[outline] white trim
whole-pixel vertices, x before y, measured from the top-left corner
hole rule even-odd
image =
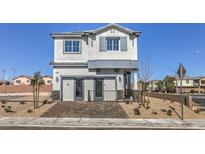
[[[80,54],[82,50],[82,46],[81,48],[82,44],[82,43],[81,39],[64,39],[63,42],[63,53],[66,54]],[[73,41],[79,41],[79,51],[77,52],[71,51],[65,52],[65,42],[68,41],[72,41],[72,51],[73,49]]]

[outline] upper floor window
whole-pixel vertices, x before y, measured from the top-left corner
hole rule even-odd
[[[110,50],[118,51],[119,49],[119,40],[121,39],[117,38],[106,38],[107,44],[107,48],[108,52]]]
[[[186,80],[186,84],[189,84],[189,80]]]
[[[67,53],[73,53],[80,52],[80,41],[78,40],[68,40],[64,41],[64,52]]]

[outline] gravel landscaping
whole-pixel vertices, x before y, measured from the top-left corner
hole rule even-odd
[[[18,97],[15,102],[13,102],[14,98],[11,102],[5,102],[7,103],[0,102],[0,117],[45,117],[68,118],[129,118],[134,119],[132,118],[143,119],[165,119],[169,118],[180,119],[181,113],[181,107],[179,102],[173,102],[156,98],[150,98],[149,109],[145,109],[142,105],[139,109],[139,103],[135,102],[136,103],[129,103],[129,104],[122,102],[121,103],[117,102],[72,102],[48,103],[44,104],[43,102],[39,103],[39,108],[33,110],[33,104],[31,101],[33,96],[28,96],[26,97]],[[205,111],[197,113],[190,110],[188,107],[184,106],[184,119],[205,119]],[[49,98],[43,97],[39,98],[42,101]],[[21,100],[26,100],[23,104]],[[7,112],[12,111],[14,112]]]
[[[46,99],[48,97],[40,97],[39,107],[36,109],[33,108],[33,102],[30,101],[32,101],[32,97],[30,96],[27,96],[23,97],[19,97],[14,100],[13,98],[11,102],[6,101],[4,102],[0,101],[0,117],[39,117],[46,111],[54,105],[56,104],[54,103],[50,103],[44,104],[42,101]],[[27,101],[24,101],[25,100]]]
[[[140,114],[141,115],[136,115],[134,111],[134,109],[138,107],[139,106],[135,103],[129,104],[121,103],[122,108],[126,111],[126,113],[129,117],[130,118],[150,119],[154,119],[171,118],[180,119],[181,113],[181,104],[177,102],[173,102],[156,98],[151,98],[150,96],[150,105],[149,103],[150,108],[149,109],[145,109],[144,107],[139,108]],[[191,110],[186,106],[184,104],[184,119],[205,119],[205,112],[196,113]],[[168,115],[167,112],[171,112],[171,115]]]

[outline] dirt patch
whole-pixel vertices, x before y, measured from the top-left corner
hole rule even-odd
[[[164,118],[169,119],[169,118],[180,119],[181,113],[181,107],[180,103],[156,98],[150,98],[150,105],[149,103],[150,108],[148,109],[144,109],[146,108],[142,107],[139,109],[140,113],[140,115],[135,115],[134,109],[138,107],[138,104],[134,103],[130,104],[121,103],[122,108],[123,108],[129,117],[130,118],[150,119],[160,119]],[[186,106],[184,106],[184,119],[205,119],[205,112],[196,113],[191,110]],[[171,112],[171,115],[168,113]]]
[[[39,102],[39,108],[35,109],[33,107],[33,102],[30,102],[32,99],[32,96],[28,96],[24,97],[18,97],[15,102],[7,102],[7,101],[4,103],[0,102],[0,116],[5,117],[40,117],[40,116],[54,105],[55,105],[55,103],[45,104],[43,102]],[[46,97],[40,97],[40,99],[41,101],[46,99]],[[11,112],[7,112],[9,111],[10,108]],[[29,103],[28,101],[29,100],[30,100]],[[27,101],[23,101],[26,100],[27,100]]]

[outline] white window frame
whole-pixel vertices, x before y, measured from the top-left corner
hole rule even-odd
[[[120,37],[106,37],[106,51],[120,51],[121,50],[120,47]],[[118,39],[118,50],[108,50],[107,45],[108,38],[109,39]],[[112,47],[114,47],[114,40],[112,40]]]
[[[77,54],[81,53],[81,40],[79,39],[67,39],[63,41],[63,53],[66,54]],[[65,51],[66,46],[65,45],[66,40],[67,41],[72,41],[72,45],[71,48],[72,46],[72,51]],[[73,51],[73,42],[75,41],[79,41],[79,51]]]

